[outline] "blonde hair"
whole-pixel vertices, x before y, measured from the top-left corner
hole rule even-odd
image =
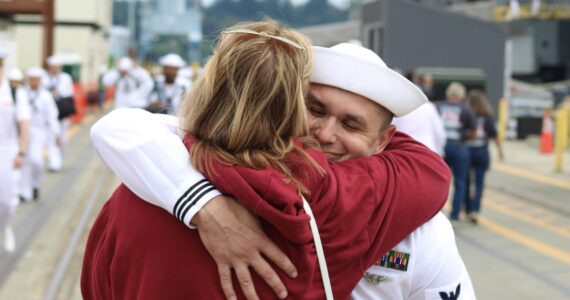
[[[466,90],[464,85],[458,82],[453,82],[451,83],[450,83],[446,90],[446,95],[447,99],[456,98],[461,99],[461,100],[465,99],[466,94]]]
[[[221,33],[213,55],[205,66],[204,71],[185,100],[180,110],[180,116],[185,120],[182,125],[184,129],[192,133],[197,140],[190,150],[191,160],[198,170],[212,174],[212,158],[233,165],[241,165],[256,169],[275,168],[280,171],[303,193],[308,193],[307,189],[294,177],[292,172],[285,162],[286,154],[293,153],[299,155],[322,174],[322,169],[301,149],[295,146],[294,139],[298,137],[305,137],[307,133],[307,112],[304,100],[304,94],[308,88],[308,80],[311,70],[310,42],[300,34],[284,28],[276,21],[268,20],[260,22],[254,22],[238,24]],[[300,45],[305,49],[299,49],[284,41],[273,37],[280,37]],[[247,30],[262,34],[243,33],[239,31]],[[314,145],[308,140],[303,140],[303,145]]]
[[[493,112],[491,107],[484,92],[477,89],[469,92],[468,98],[469,104],[473,110],[476,116],[492,116]]]

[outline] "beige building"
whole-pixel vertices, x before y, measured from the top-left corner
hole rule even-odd
[[[55,21],[54,34],[54,54],[62,55],[66,64],[73,65],[73,74],[74,80],[79,79],[82,84],[97,82],[99,67],[107,62],[108,52],[108,34],[112,20],[112,0],[54,0]],[[43,66],[42,57],[42,38],[43,40],[41,17],[36,15],[17,15],[14,21],[11,35],[15,41],[16,47],[13,59],[17,66],[24,69],[34,66]]]
[[[17,47],[15,38],[13,21],[12,23],[8,18],[0,18],[0,51],[4,51],[8,53],[5,64],[7,69],[14,65],[17,58],[14,56]]]

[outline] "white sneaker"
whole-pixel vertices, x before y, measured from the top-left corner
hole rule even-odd
[[[4,247],[7,252],[12,253],[15,251],[16,244],[15,240],[15,236],[13,231],[11,227],[10,228],[9,226],[4,229]]]

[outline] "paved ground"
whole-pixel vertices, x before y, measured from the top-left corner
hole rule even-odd
[[[14,226],[17,239],[17,252],[11,255],[0,250],[0,299],[82,299],[78,287],[82,255],[89,227],[100,207],[118,182],[115,177],[98,159],[88,137],[88,128],[94,117],[85,119],[83,126],[74,126],[70,131],[71,139],[66,150],[66,159],[63,170],[58,173],[48,173],[41,191],[41,199],[37,202],[23,203],[19,207]]]
[[[564,173],[554,172],[554,155],[539,155],[539,145],[536,139],[520,142],[506,142],[506,161],[498,163],[496,158],[487,179],[487,189],[484,197],[482,217],[479,227],[463,222],[455,224],[456,239],[471,276],[480,299],[570,299],[570,151],[564,154]]]
[[[480,225],[476,226],[464,221],[454,223],[457,242],[473,280],[479,299],[570,299],[570,152],[565,153],[564,173],[554,173],[554,155],[538,155],[538,142],[534,140],[520,142],[509,142],[505,145],[507,156],[506,162],[495,163],[487,178],[488,186],[483,203],[484,209]],[[15,223],[18,251],[10,256],[0,249],[0,299],[80,299],[79,280],[82,256],[86,235],[95,215],[118,183],[117,179],[100,163],[88,138],[88,127],[95,118],[87,118],[83,125],[73,127],[70,133],[72,137],[67,149],[65,166],[61,172],[47,175],[40,202],[26,203],[20,206]]]

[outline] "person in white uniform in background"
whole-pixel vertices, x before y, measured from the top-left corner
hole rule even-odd
[[[11,95],[13,100],[17,98],[18,90],[24,90],[25,92],[24,85],[24,76],[22,71],[18,68],[13,67],[8,74],[8,77]],[[21,168],[16,172],[15,172],[17,184],[15,191],[21,201],[23,199],[19,196],[20,192],[21,172]]]
[[[178,71],[178,77],[184,78],[186,80],[192,84],[194,80],[193,72],[191,68],[192,67],[187,66],[182,68]]]
[[[91,133],[93,142],[103,160],[133,192],[145,200],[161,207],[171,213],[176,202],[183,197],[189,186],[203,182],[203,177],[188,164],[189,156],[178,134],[178,120],[174,117],[154,115],[141,110],[123,110],[115,111],[99,120],[93,127]],[[453,230],[449,220],[441,212],[415,231],[369,268],[352,294],[352,299],[476,299],[471,281],[456,246]],[[354,146],[366,140],[360,131],[351,129],[345,124],[355,119],[355,108],[338,98],[338,93],[326,92],[331,87],[343,89],[358,82],[358,78],[334,78],[343,76],[342,65],[349,65],[354,58],[350,55],[342,56],[338,62],[322,51],[313,53],[315,60],[313,74],[329,74],[318,81],[321,87],[318,94],[311,92],[308,101],[309,112],[315,118],[322,120],[322,126],[315,133],[315,138],[325,147],[344,146],[350,157],[363,155],[358,153],[350,153]],[[251,266],[257,264],[247,259],[256,255],[237,255],[256,253],[262,254],[259,245],[268,241],[268,237],[258,238],[260,230],[253,232],[246,224],[256,224],[250,220],[244,221],[244,212],[240,213],[240,218],[228,218],[232,213],[210,210],[206,216],[216,216],[225,229],[238,228],[242,231],[224,232],[235,237],[234,241],[244,249],[221,250],[216,253],[211,253],[216,261],[221,257],[231,265],[243,264]],[[210,200],[219,198],[212,192],[209,197],[195,196],[192,214],[208,209]],[[360,49],[370,61],[378,61],[377,55],[367,49]],[[223,245],[224,234],[209,239],[211,244]],[[201,228],[201,237],[217,230]],[[192,228],[190,215],[183,222]],[[366,117],[367,113],[359,112],[357,116]],[[218,209],[228,207],[217,204]],[[280,266],[285,264],[273,261]]]
[[[123,57],[118,62],[115,68],[108,71],[103,77],[102,81],[105,86],[115,85],[115,108],[122,108],[126,107],[135,108],[145,108],[148,104],[148,98],[153,88],[154,84],[150,74],[140,66],[136,66],[131,59],[127,57]]]
[[[432,102],[428,102],[418,108],[405,116],[394,118],[393,123],[399,131],[401,131],[409,135],[443,157],[446,140],[446,136],[444,124],[435,106]]]
[[[6,251],[11,252],[15,251],[16,245],[15,236],[11,227],[11,223],[19,203],[18,196],[18,174],[28,147],[30,116],[30,109],[27,97],[23,89],[17,88],[14,93],[15,97],[12,94],[4,69],[4,62],[7,54],[0,48],[0,229],[3,236],[3,246]]]
[[[39,191],[44,175],[44,151],[47,145],[53,143],[47,139],[56,139],[53,144],[60,145],[60,125],[57,118],[58,114],[57,108],[54,99],[49,91],[42,87],[42,83],[43,69],[36,67],[27,70],[27,84],[25,88],[29,101],[32,113],[29,148],[22,167],[20,186],[20,196],[26,201],[35,200],[39,200]]]
[[[162,67],[162,74],[155,77],[153,93],[152,91],[149,100],[150,102],[146,109],[151,112],[156,113],[161,113],[175,115],[178,111],[184,95],[190,90],[191,82],[182,76],[178,76],[180,68],[185,67],[185,62],[178,54],[170,53],[161,58],[159,62]]]
[[[73,81],[70,75],[62,71],[63,59],[59,56],[55,55],[47,58],[48,72],[44,74],[42,82],[43,86],[52,94],[53,98],[56,102],[64,98],[73,97],[74,93]],[[61,129],[57,134],[57,136],[49,137],[47,146],[48,158],[48,169],[53,172],[60,171],[63,165],[64,153],[64,147],[66,143],[66,136],[65,136],[70,124],[69,118],[60,119],[60,125]],[[60,140],[60,144],[56,144],[56,140]]]
[[[23,73],[20,69],[16,68],[12,68],[8,74],[8,78],[11,91],[13,97],[18,89],[23,87],[23,83],[24,77]]]

